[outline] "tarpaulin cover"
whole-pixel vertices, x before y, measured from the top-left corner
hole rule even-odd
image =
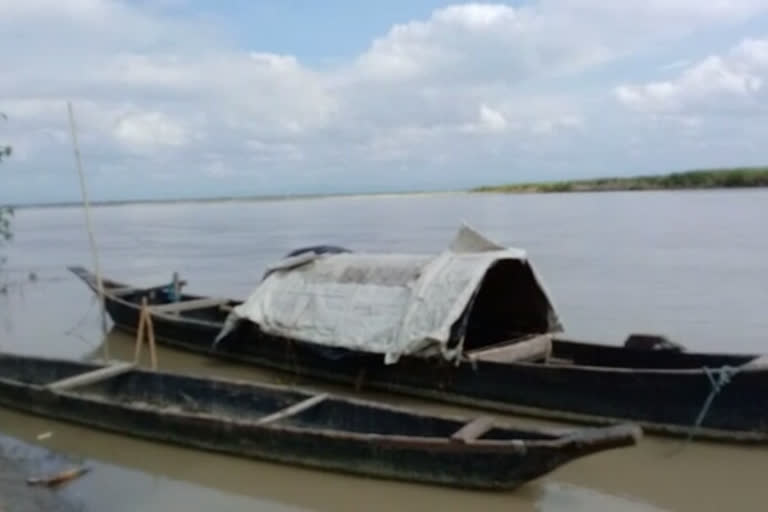
[[[541,284],[522,250],[501,247],[468,227],[463,225],[448,248],[436,255],[359,253],[317,254],[311,252],[287,258],[270,267],[264,279],[241,305],[235,307],[220,338],[240,320],[256,323],[263,333],[320,345],[384,355],[387,365],[396,362],[402,355],[418,353],[438,353],[448,360],[456,359],[462,352],[466,323],[479,292],[491,269],[503,262],[512,260],[526,269],[507,282],[494,284],[517,303],[535,300],[518,295],[534,291],[541,307],[535,309],[541,332],[560,330],[560,324]],[[495,308],[503,298],[492,298]]]

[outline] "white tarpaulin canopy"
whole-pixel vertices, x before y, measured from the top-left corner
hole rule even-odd
[[[460,355],[469,336],[484,338],[478,343],[492,343],[518,335],[559,331],[560,325],[551,303],[522,250],[502,248],[464,225],[448,249],[436,255],[347,253],[331,254],[307,253],[285,259],[270,267],[266,276],[244,303],[235,307],[220,338],[239,321],[253,321],[263,333],[325,346],[383,354],[387,364],[396,362],[401,356],[420,352],[439,353],[449,361]]]

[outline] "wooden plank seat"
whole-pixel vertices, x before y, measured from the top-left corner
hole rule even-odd
[[[492,417],[485,416],[481,416],[467,423],[457,431],[451,435],[451,440],[456,442],[467,443],[474,441],[492,429],[494,420]]]
[[[552,343],[550,335],[538,335],[529,339],[491,348],[474,350],[467,352],[467,356],[472,360],[476,360],[498,362],[504,363],[543,360],[547,360],[550,356],[552,351]]]
[[[315,395],[276,412],[258,419],[255,423],[258,425],[264,425],[269,424],[299,413],[312,407],[327,399],[328,395],[329,394],[324,393]]]
[[[135,368],[135,363],[128,362],[114,364],[76,375],[56,381],[47,385],[48,389],[57,391],[61,391],[91,384],[114,377],[127,372]]]

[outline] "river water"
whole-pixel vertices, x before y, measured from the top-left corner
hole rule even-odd
[[[168,281],[173,271],[180,271],[190,293],[243,298],[259,280],[265,266],[294,248],[317,243],[342,245],[357,250],[435,252],[445,247],[463,221],[497,241],[526,250],[548,289],[569,336],[617,344],[631,332],[660,332],[692,349],[743,352],[768,352],[768,230],[768,190],[745,191],[649,192],[533,195],[476,195],[462,194],[333,198],[251,202],[147,204],[100,207],[92,211],[102,270],[108,276],[131,283],[152,285]],[[121,510],[315,510],[418,510],[428,506],[448,510],[566,511],[763,510],[768,494],[763,478],[768,471],[768,449],[694,442],[679,450],[679,441],[647,437],[635,448],[602,454],[576,462],[512,494],[479,493],[352,477],[209,454],[94,431],[0,409],[0,431],[33,442],[41,432],[52,432],[42,445],[124,468],[123,473],[93,472],[88,489],[97,510],[107,503]],[[0,298],[0,350],[62,357],[85,358],[102,347],[98,312],[92,293],[65,270],[68,264],[92,265],[82,208],[38,208],[18,210],[14,223],[17,238],[5,250],[8,259],[0,279],[8,289]],[[285,376],[163,349],[159,351],[160,368],[312,385]],[[113,332],[106,339],[113,356],[129,358],[132,340]],[[376,395],[383,400],[439,410],[455,409],[396,396]],[[141,483],[146,474],[155,475],[149,497]]]

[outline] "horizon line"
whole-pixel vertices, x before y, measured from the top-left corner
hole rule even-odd
[[[353,197],[365,197],[399,195],[440,194],[463,193],[469,191],[462,189],[454,190],[418,190],[375,192],[341,192],[319,193],[297,193],[232,196],[188,197],[146,198],[114,199],[98,200],[89,201],[90,206],[96,207],[109,206],[117,206],[141,204],[206,203],[224,202],[275,201]],[[76,207],[84,205],[82,200],[65,200],[61,201],[45,201],[2,205],[14,209],[39,208]]]

